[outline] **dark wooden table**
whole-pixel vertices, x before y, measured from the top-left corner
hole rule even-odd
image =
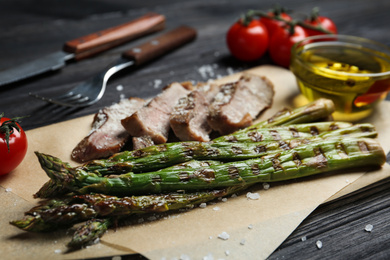
[[[70,0],[64,1],[42,0],[2,0],[0,6],[0,70],[25,62],[60,49],[64,42],[99,30],[126,22],[150,11],[166,15],[168,29],[184,24],[192,26],[198,30],[198,39],[189,45],[141,68],[118,75],[109,82],[106,93],[100,102],[84,109],[66,109],[52,106],[28,96],[28,92],[37,92],[47,95],[55,95],[63,92],[97,72],[116,59],[122,51],[137,43],[142,42],[145,38],[116,48],[89,59],[69,63],[67,67],[59,71],[0,88],[0,112],[4,112],[8,117],[31,115],[24,119],[22,125],[27,130],[94,113],[100,108],[119,101],[121,95],[147,97],[157,94],[163,85],[175,81],[202,81],[263,64],[271,64],[270,58],[265,57],[254,63],[245,63],[237,61],[230,56],[225,43],[225,34],[230,25],[243,13],[249,9],[267,10],[273,7],[265,1],[245,0],[238,1],[218,0],[181,1],[177,0],[148,0],[138,1],[116,0]],[[384,180],[361,191],[319,207],[290,235],[269,258],[273,259],[390,259],[390,181]],[[321,14],[332,18],[338,26],[339,33],[365,37],[390,45],[390,1],[380,0],[329,0],[325,1],[279,0],[279,4],[293,10],[308,14],[314,6],[319,6]],[[372,224],[374,228],[372,232],[364,231],[366,224]],[[142,256],[123,256],[122,259],[142,259]],[[315,243],[318,239],[324,243],[322,249],[318,249]],[[201,72],[201,68],[210,68],[205,76]],[[302,242],[301,237],[306,237],[308,241]],[[123,90],[118,89],[119,84],[123,86]]]

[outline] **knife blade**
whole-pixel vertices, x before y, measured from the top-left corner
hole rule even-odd
[[[37,59],[6,70],[0,71],[0,86],[9,84],[51,71],[55,71],[64,67],[68,61],[72,60],[76,60],[76,61],[87,58],[130,41],[141,37],[164,29],[165,25],[165,16],[155,13],[149,13],[145,15],[129,22],[75,39],[66,42],[63,47],[63,50],[52,53]]]
[[[122,55],[119,59],[102,71],[84,82],[78,85],[66,94],[56,98],[49,98],[33,93],[29,93],[30,96],[55,104],[68,107],[83,107],[91,105],[101,99],[105,91],[108,79],[114,74],[124,69],[129,67],[142,65],[152,60],[160,57],[195,39],[197,34],[196,30],[188,26],[180,26],[153,39],[122,53]]]

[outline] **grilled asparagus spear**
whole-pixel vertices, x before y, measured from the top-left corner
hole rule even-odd
[[[114,220],[112,218],[98,219],[94,219],[96,218],[88,220],[84,225],[83,225],[78,228],[73,235],[71,241],[66,245],[69,247],[75,249],[80,248],[91,243],[95,241],[104,235],[104,234],[113,224]]]
[[[63,166],[60,160],[51,160],[49,156],[37,153],[39,160],[51,179],[63,184],[67,189],[84,194],[91,192],[126,195],[168,192],[180,190],[192,191],[221,188],[239,185],[246,185],[261,182],[279,181],[347,168],[365,166],[381,166],[385,161],[385,154],[378,142],[372,139],[364,138],[345,138],[341,140],[329,139],[311,143],[288,150],[254,159],[224,163],[213,161],[192,161],[152,172],[136,174],[131,172],[114,177],[103,177],[80,170],[76,172]]]
[[[96,218],[106,217],[127,216],[135,214],[163,212],[187,208],[188,209],[205,202],[237,192],[244,188],[238,186],[219,190],[212,190],[196,192],[187,194],[185,193],[172,193],[157,195],[151,195],[124,197],[119,197],[100,194],[94,194],[76,195],[60,200],[50,200],[42,202],[39,206],[35,207],[28,211],[23,219],[12,221],[11,224],[27,231],[39,232],[48,231],[63,227],[68,227],[77,223]]]
[[[143,172],[161,169],[173,165],[191,160],[211,160],[232,161],[259,157],[263,155],[288,149],[320,139],[331,138],[341,138],[354,136],[357,137],[376,137],[377,133],[371,124],[362,124],[345,127],[350,124],[338,123],[321,123],[323,131],[313,130],[314,124],[297,125],[286,127],[280,127],[273,129],[259,129],[255,132],[249,132],[249,135],[245,134],[235,141],[228,136],[217,141],[205,142],[181,142],[158,145],[153,146],[133,151],[125,151],[117,154],[107,159],[97,160],[92,161],[83,165],[80,169],[102,175],[113,174],[121,174],[127,172]],[[303,131],[294,131],[298,128]],[[337,129],[332,131],[328,128]],[[251,139],[245,143],[246,139]]]

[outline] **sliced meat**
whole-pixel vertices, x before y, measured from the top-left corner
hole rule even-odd
[[[164,91],[154,98],[143,107],[135,113],[121,121],[123,126],[132,137],[149,137],[156,144],[164,143],[167,141],[170,128],[169,119],[175,105],[180,98],[185,96],[194,88],[189,84],[172,83],[163,90]]]
[[[145,136],[141,137],[134,137],[132,138],[133,150],[141,149],[144,148],[155,145],[154,144],[154,143],[150,137],[146,137]]]
[[[254,119],[265,109],[271,106],[273,101],[274,91],[273,85],[267,78],[254,75],[248,73],[241,76],[241,78],[236,82],[226,84],[222,86],[220,92],[215,97],[209,107],[208,122],[212,129],[223,135],[228,134],[252,124]]]
[[[123,99],[118,103],[102,109],[97,113],[95,114],[91,132],[86,137],[81,140],[73,150],[71,154],[72,159],[78,162],[85,162],[93,159],[104,158],[108,157],[120,151],[121,149],[130,138],[130,136],[121,124],[121,120],[129,115],[133,114],[145,104],[145,100],[138,98]]]
[[[209,134],[212,130],[207,121],[208,107],[215,94],[218,93],[220,86],[213,84],[206,84],[199,86],[185,97],[179,99],[178,104],[175,106],[170,118],[170,125],[176,136],[183,141],[210,141]]]

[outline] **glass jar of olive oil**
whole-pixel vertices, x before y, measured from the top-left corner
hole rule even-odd
[[[376,104],[383,100],[386,96],[390,89],[390,48],[377,42],[357,37],[341,35],[322,35],[309,37],[293,46],[292,51],[290,70],[295,74],[298,86],[302,94],[307,98],[308,102],[321,98],[327,98],[332,100],[335,104],[336,110],[333,115],[335,120],[352,121],[357,121],[370,115]]]

